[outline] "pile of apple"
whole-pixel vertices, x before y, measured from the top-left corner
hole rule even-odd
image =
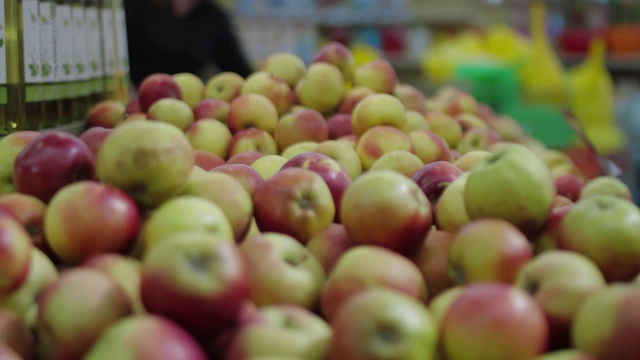
[[[640,211],[633,202],[627,185],[612,176],[586,178],[568,156],[527,136],[514,119],[493,112],[462,90],[447,86],[428,96],[411,85],[399,83],[393,67],[383,58],[358,66],[348,48],[333,42],[323,47],[310,65],[291,53],[274,53],[248,78],[223,72],[204,82],[192,74],[154,74],[145,79],[132,102],[102,101],[88,113],[87,129],[79,136],[54,130],[42,132],[18,131],[0,141],[0,359],[118,359],[223,360],[380,359],[507,359],[637,359],[640,354]]]

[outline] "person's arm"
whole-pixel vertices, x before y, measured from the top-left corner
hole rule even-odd
[[[221,23],[219,27],[220,33],[213,50],[214,61],[219,69],[222,71],[229,71],[237,73],[241,76],[246,77],[252,73],[253,71],[252,67],[247,59],[231,22],[226,14],[220,18]]]

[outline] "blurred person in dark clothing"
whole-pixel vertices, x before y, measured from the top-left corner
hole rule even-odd
[[[252,69],[243,52],[229,16],[224,9],[213,0],[124,0],[125,5],[130,63],[130,73],[132,84],[137,88],[143,79],[150,74],[159,72],[171,74],[182,72],[188,72],[198,75],[208,66],[213,65],[220,71],[231,71],[245,77],[251,73]]]

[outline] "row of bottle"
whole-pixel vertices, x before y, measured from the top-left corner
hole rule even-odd
[[[38,130],[60,126],[83,119],[92,105],[104,99],[116,99],[124,101],[128,100],[129,78],[129,67],[126,23],[123,0],[0,0],[0,136],[19,130]]]

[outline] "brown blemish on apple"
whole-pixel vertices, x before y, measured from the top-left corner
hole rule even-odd
[[[388,324],[382,324],[379,328],[377,333],[379,338],[385,343],[394,344],[399,342],[402,338],[401,334],[392,325]]]

